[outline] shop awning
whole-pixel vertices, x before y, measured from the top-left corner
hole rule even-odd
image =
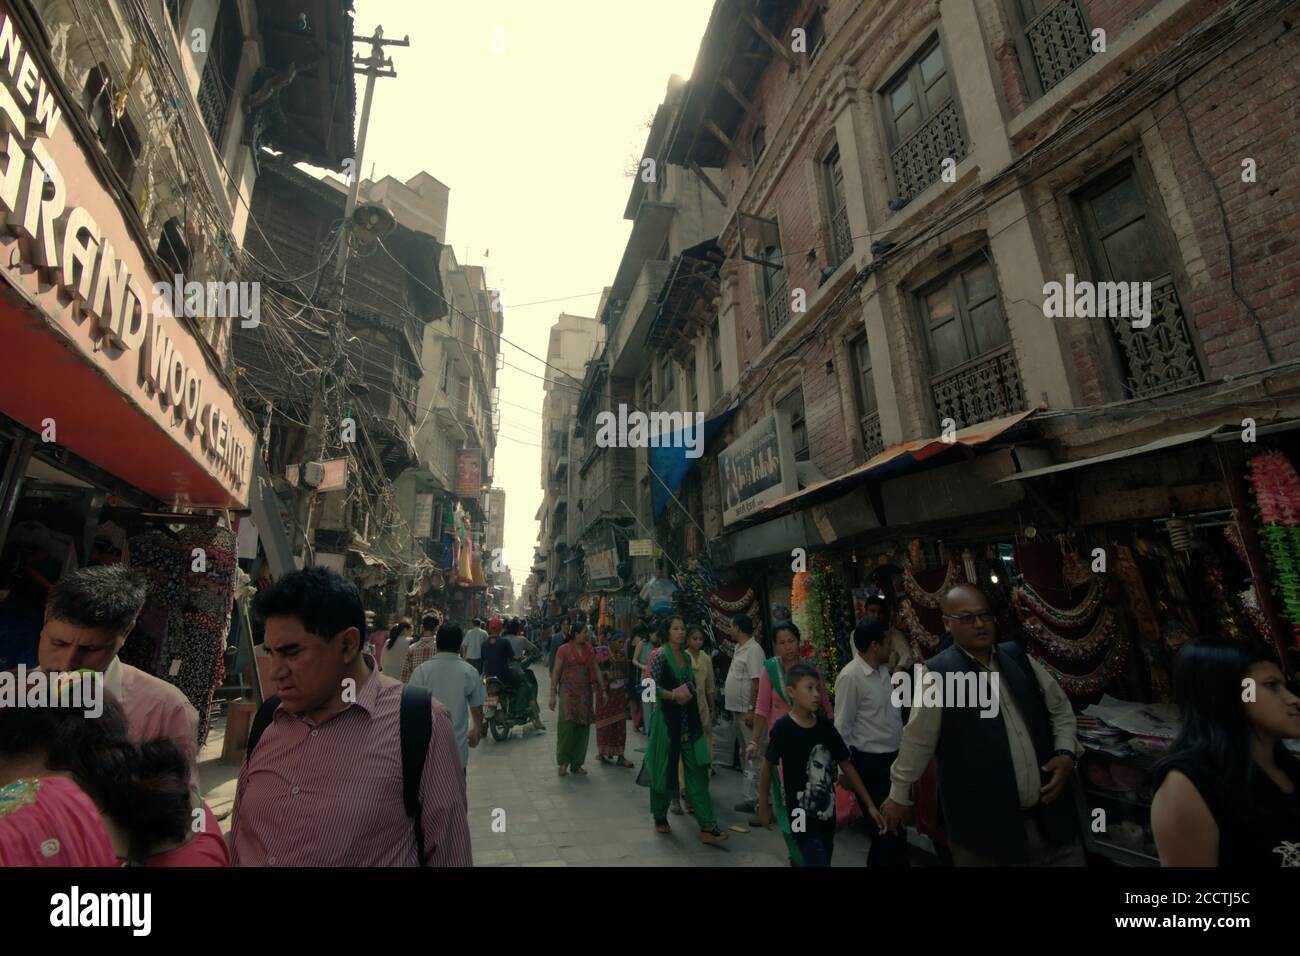
[[[694,458],[688,458],[682,431],[674,432],[669,440],[670,447],[648,448],[648,465],[658,480],[651,480],[651,494],[653,513],[657,517],[668,503],[671,493],[675,494],[691,471],[698,463],[709,443],[727,423],[738,408],[734,405],[704,423],[704,435],[698,446],[701,456]]]
[[[1092,457],[1024,471],[999,479],[997,483],[1003,483],[1041,477],[1122,459],[1127,459],[1205,440],[1227,426],[1214,426],[1216,427],[1171,435],[1142,445]]]
[[[785,508],[796,502],[804,506],[832,497],[868,480],[880,480],[903,473],[921,463],[935,458],[960,447],[973,448],[993,440],[1016,428],[1034,414],[1035,410],[1024,412],[980,423],[957,431],[951,440],[940,438],[917,439],[894,446],[875,456],[860,466],[837,477],[818,482],[777,500],[760,509],[756,514],[760,515]]]

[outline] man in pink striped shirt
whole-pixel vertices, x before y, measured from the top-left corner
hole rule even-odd
[[[435,698],[432,703],[432,732],[420,781],[420,820],[416,824],[405,813],[398,719],[403,683],[377,671],[373,656],[363,653],[365,621],[360,596],[355,586],[327,568],[311,568],[286,575],[257,597],[256,610],[266,623],[264,646],[275,662],[270,675],[281,703],[240,773],[233,811],[231,838],[233,864],[249,866],[468,866],[473,862],[466,813],[465,779],[450,714]],[[424,860],[419,860],[414,825],[423,833]]]

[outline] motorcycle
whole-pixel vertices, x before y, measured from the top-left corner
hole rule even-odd
[[[485,677],[486,695],[484,706],[484,719],[494,741],[501,742],[506,740],[514,727],[532,723],[540,729],[541,721],[538,706],[538,681],[530,666],[540,659],[540,654],[529,653],[518,663],[522,674],[522,682],[513,694],[504,681],[494,677]]]

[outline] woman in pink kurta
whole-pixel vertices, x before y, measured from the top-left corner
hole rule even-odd
[[[755,712],[764,722],[769,733],[778,720],[789,712],[789,705],[786,698],[784,675],[788,669],[802,660],[799,653],[800,639],[797,629],[793,623],[778,624],[774,638],[775,656],[768,659],[760,676]],[[829,720],[834,719],[829,697],[823,678],[819,671],[819,705]],[[748,748],[751,758],[759,752],[758,741],[754,740]],[[816,667],[809,659],[801,662]],[[772,674],[776,674],[777,684],[773,682]]]

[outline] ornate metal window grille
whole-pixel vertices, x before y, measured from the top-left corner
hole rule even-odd
[[[911,199],[940,178],[944,158],[950,158],[957,164],[968,154],[968,145],[954,99],[950,100],[905,140],[892,150],[891,157],[898,193],[901,198]]]
[[[852,251],[852,236],[848,218],[844,187],[844,178],[839,150],[837,145],[822,163],[827,206],[830,211],[830,245],[828,263],[832,268],[836,268],[848,258]]]
[[[181,0],[165,0],[165,7],[173,30],[179,29],[179,21]]]
[[[1118,366],[1126,397],[1143,397],[1173,391],[1205,380],[1194,342],[1194,334],[1178,296],[1169,264],[1170,246],[1159,223],[1151,216],[1146,192],[1134,164],[1126,162],[1095,179],[1076,194],[1086,248],[1094,278],[1100,282],[1125,283],[1151,282],[1150,324],[1136,329],[1133,315],[1109,315],[1113,308],[1107,308],[1107,322],[1118,351]],[[1127,312],[1134,312],[1131,300]]]
[[[878,412],[873,412],[861,417],[861,426],[865,455],[868,460],[884,451],[883,441],[881,432],[880,417]]]
[[[205,61],[197,99],[203,121],[214,144],[219,147],[237,76],[242,44],[242,31],[236,6],[231,0],[222,0]]]
[[[1025,33],[1044,92],[1052,88],[1091,57],[1090,33],[1077,0],[1058,0],[1027,21]]]
[[[773,340],[790,319],[790,304],[787,292],[787,280],[784,268],[773,276],[769,276],[765,284],[767,285],[765,300],[766,328],[768,340]]]
[[[1192,341],[1189,324],[1177,294],[1172,275],[1167,275],[1153,281],[1151,285],[1151,324],[1145,328],[1134,328],[1132,319],[1127,317],[1110,317],[1109,322],[1124,359],[1127,377],[1126,390],[1134,397],[1143,397],[1172,391],[1201,382],[1203,378]]]
[[[1008,345],[933,377],[931,381],[932,393],[939,422],[951,418],[960,428],[1022,411],[1026,405],[1012,347]]]

